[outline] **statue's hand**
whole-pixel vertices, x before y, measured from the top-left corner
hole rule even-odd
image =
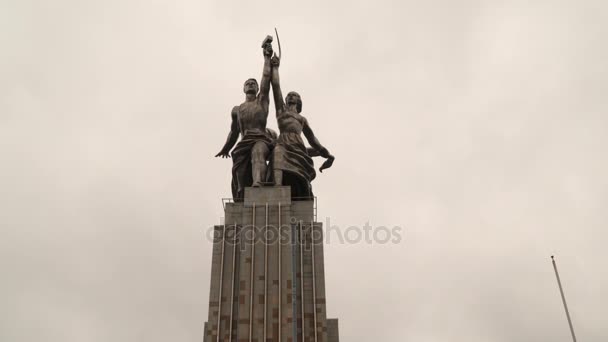
[[[327,149],[328,148],[322,148],[319,152],[320,156],[324,157],[325,158],[329,159],[330,157],[333,158],[333,157],[329,152]]]
[[[280,58],[276,56],[276,53],[271,59],[271,65],[274,67],[279,67],[280,65]]]
[[[230,158],[230,154],[227,152],[223,150],[221,151],[217,154],[216,153],[215,157],[227,158]]]
[[[322,173],[323,170],[331,167],[332,166],[335,159],[336,158],[332,155],[329,155],[329,156],[325,162],[322,165],[319,169],[320,172]]]
[[[270,43],[266,45],[265,46],[263,49],[263,53],[265,57],[270,57],[274,54],[273,53],[272,45]]]

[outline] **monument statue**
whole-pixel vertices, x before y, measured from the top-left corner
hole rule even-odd
[[[295,92],[288,93],[284,101],[280,85],[279,71],[280,61],[280,41],[279,45],[279,55],[273,55],[272,36],[267,36],[262,45],[264,60],[263,74],[259,87],[257,82],[253,77],[244,82],[245,102],[233,108],[231,114],[232,121],[230,131],[223,147],[216,157],[233,158],[231,189],[234,201],[242,201],[245,187],[258,187],[265,183],[273,183],[278,186],[284,185],[292,187],[291,193],[294,198],[309,198],[313,196],[311,182],[316,176],[312,157],[321,156],[327,159],[319,170],[322,171],[332,165],[335,158],[317,139],[308,122],[301,114],[302,102],[300,95]],[[278,137],[276,133],[266,127],[269,109],[269,93],[272,84],[277,120],[280,133]],[[301,137],[302,132],[311,146],[307,148]],[[241,140],[236,144],[240,134]]]
[[[245,187],[258,187],[269,179],[267,172],[267,162],[276,133],[266,128],[269,106],[269,98],[271,71],[272,37],[268,35],[262,44],[264,60],[263,73],[259,87],[255,78],[251,78],[245,81],[243,88],[245,95],[245,102],[233,108],[231,113],[232,121],[230,131],[223,147],[216,157],[229,158],[229,153],[241,134],[241,138],[231,154],[233,160],[232,175],[232,192],[234,200],[238,201],[243,199]]]
[[[316,199],[312,195],[310,182],[316,177],[312,157],[321,156],[327,158],[319,171],[331,166],[334,158],[315,136],[307,120],[302,115],[302,101],[299,94],[290,91],[284,101],[280,86],[279,71],[281,48],[277,33],[278,54],[273,56],[272,37],[268,36],[262,44],[264,60],[263,74],[259,88],[255,79],[249,79],[244,83],[245,102],[233,108],[231,128],[225,144],[216,157],[233,158],[232,187],[234,201],[222,202],[224,215],[221,224],[213,226],[213,249],[211,253],[210,284],[207,320],[204,324],[203,342],[238,341],[281,342],[339,342],[338,319],[328,318],[324,256],[324,237],[323,223],[317,220]],[[272,85],[279,131],[279,136],[266,127],[269,108],[269,92]],[[301,137],[302,133],[311,146],[306,147]]]
[[[272,72],[271,81],[278,125],[280,133],[276,141],[272,155],[270,164],[272,168],[275,185],[290,185],[292,197],[308,198],[312,196],[311,182],[316,176],[312,156],[321,156],[328,159],[319,170],[321,171],[331,166],[335,158],[319,141],[315,135],[306,118],[300,114],[302,110],[302,101],[300,95],[296,92],[289,92],[284,101],[282,93],[279,74],[280,58],[276,56],[271,58]],[[307,148],[301,137],[302,132],[312,147]]]

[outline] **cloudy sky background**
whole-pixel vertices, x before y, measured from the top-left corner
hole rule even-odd
[[[608,259],[605,254],[608,194],[608,98],[607,2],[603,1],[339,1],[228,2],[224,1],[54,1],[0,1],[0,340],[10,342],[202,341],[202,325],[207,316],[211,247],[203,233],[223,216],[220,198],[229,196],[230,161],[213,158],[226,139],[232,106],[243,101],[242,84],[246,78],[262,76],[261,40],[278,26],[283,45],[282,78],[284,90],[298,90],[304,100],[304,112],[319,138],[337,158],[335,165],[314,182],[321,220],[345,228],[353,225],[402,226],[404,239],[398,244],[326,245],[326,273],[329,317],[339,317],[342,341],[493,342],[569,341],[569,334],[549,258],[556,253],[579,340],[589,342],[604,342],[608,337]]]

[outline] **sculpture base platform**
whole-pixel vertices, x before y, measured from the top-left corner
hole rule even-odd
[[[315,199],[292,201],[290,187],[282,186],[246,188],[243,202],[226,203],[224,224],[215,226],[212,262],[208,320],[205,324],[204,341],[257,342],[338,342],[338,320],[326,318],[326,307],[322,224],[316,221]]]

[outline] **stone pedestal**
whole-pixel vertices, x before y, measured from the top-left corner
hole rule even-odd
[[[208,320],[205,324],[204,342],[222,341],[227,342],[338,342],[338,319],[327,320],[326,315],[323,246],[323,232],[321,223],[316,222],[315,199],[292,201],[289,187],[274,187],[246,188],[244,202],[225,204],[225,224],[215,226],[212,262]]]

